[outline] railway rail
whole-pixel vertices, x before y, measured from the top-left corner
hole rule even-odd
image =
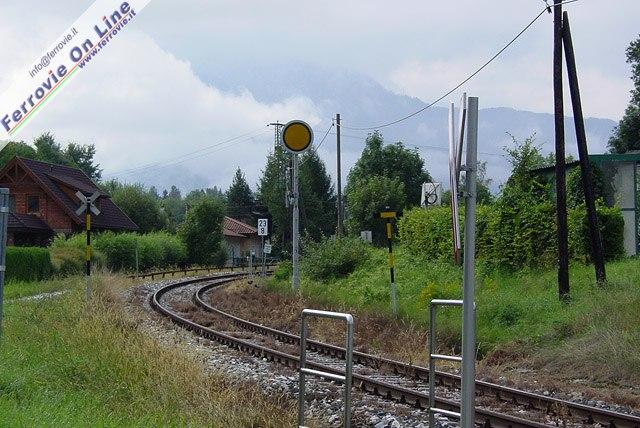
[[[161,303],[162,297],[172,290],[189,285],[205,282],[193,295],[194,304],[206,311],[211,312],[231,322],[242,329],[271,337],[280,342],[299,346],[299,336],[251,322],[234,316],[218,309],[205,302],[204,297],[206,293],[215,288],[228,283],[244,275],[243,273],[230,273],[220,275],[184,280],[162,287],[151,296],[151,305],[155,310],[168,317],[176,324],[201,336],[253,355],[294,368],[298,368],[299,356],[266,347],[196,323],[174,312]],[[640,428],[640,417],[537,394],[483,381],[476,381],[476,391],[479,396],[489,397],[543,413],[562,414],[585,425],[599,424],[600,426]],[[414,389],[383,381],[370,376],[353,373],[353,385],[367,392],[389,399],[423,408],[428,406],[428,394]],[[377,369],[391,370],[396,374],[425,382],[428,378],[428,369],[360,352],[354,351],[353,358],[354,363]],[[476,411],[476,423],[486,427],[540,427],[553,426],[478,407]],[[307,340],[307,347],[311,351],[338,358],[344,357],[345,348],[316,341]],[[439,384],[446,387],[459,388],[460,376],[438,371],[436,375]],[[436,398],[436,405],[442,409],[459,412],[459,403],[445,398]],[[344,375],[343,371],[320,363],[307,362],[308,367],[317,370]]]

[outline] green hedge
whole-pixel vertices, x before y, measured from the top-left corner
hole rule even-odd
[[[477,216],[476,251],[478,259],[485,261],[488,266],[515,269],[526,267],[550,267],[556,263],[556,239],[555,210],[552,204],[544,202],[530,205],[523,209],[512,206],[497,204],[477,207]],[[398,227],[400,240],[412,253],[440,260],[450,260],[452,252],[451,212],[449,207],[438,207],[429,209],[415,208],[407,212],[399,221]],[[598,214],[607,261],[624,256],[623,239],[624,221],[620,209],[598,206]],[[570,210],[568,215],[570,246],[570,255],[573,260],[589,261],[590,246],[584,205]],[[460,221],[462,228],[464,221],[462,217]]]
[[[117,233],[106,231],[95,235],[92,240],[94,263],[98,266],[103,266],[116,271],[133,271],[136,267],[136,248],[138,253],[139,269],[142,271],[152,269],[185,265],[186,259],[186,249],[184,244],[177,236],[164,232],[153,232],[142,235],[134,233]],[[56,265],[62,274],[70,274],[82,272],[84,264],[84,254],[85,238],[84,234],[79,234],[66,239],[62,237],[57,237],[52,244],[50,249]]]
[[[31,281],[43,280],[49,278],[54,270],[49,252],[46,248],[36,247],[22,247],[8,246],[6,254],[6,280]]]
[[[85,271],[85,254],[86,238],[85,234],[77,234],[67,238],[63,235],[56,236],[49,248],[53,265],[56,273],[61,276],[83,274]],[[92,264],[93,268],[98,269],[106,265],[106,258],[94,245],[92,249]]]
[[[187,256],[185,245],[179,238],[166,232],[153,232],[142,235],[131,233],[120,233],[106,232],[99,235],[96,240],[96,247],[106,256],[107,267],[114,270],[134,270],[136,266],[136,249],[137,247],[139,268],[142,271],[154,268],[162,268],[184,264]]]
[[[333,239],[329,238],[325,238],[321,241],[316,243],[310,242],[305,245],[302,266],[305,273],[314,280],[322,280],[343,277],[348,275],[363,263],[367,261],[371,253],[371,246],[360,239],[347,237]]]

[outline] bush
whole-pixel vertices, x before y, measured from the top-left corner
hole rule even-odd
[[[556,241],[555,208],[550,202],[542,202],[526,204],[498,204],[477,207],[476,238],[476,253],[479,260],[485,261],[489,268],[506,268],[513,270],[525,267],[534,268],[555,266],[556,258]],[[406,212],[399,222],[399,237],[403,244],[414,254],[437,260],[451,260],[452,249],[451,211],[447,206],[427,209],[416,208]],[[598,213],[606,260],[613,260],[624,256],[624,221],[620,209],[599,206]],[[590,245],[585,209],[583,205],[570,210],[568,216],[570,257],[575,260],[589,261]]]
[[[273,276],[276,281],[282,281],[287,280],[291,277],[292,271],[292,265],[290,261],[284,261],[279,263],[275,271]]]
[[[226,251],[223,245],[222,225],[224,218],[225,208],[218,199],[206,197],[200,200],[191,208],[187,211],[185,220],[180,226],[178,230],[179,235],[186,246],[189,263],[208,265],[214,264],[221,267],[226,261]]]
[[[314,280],[321,280],[337,278],[346,276],[353,272],[356,268],[368,260],[371,254],[371,246],[358,238],[344,237],[343,238],[331,239],[326,238],[317,243],[308,243],[305,248],[302,266],[305,273]]]
[[[134,270],[136,266],[136,249],[138,256],[138,270],[148,270],[154,268],[162,268],[184,264],[186,257],[186,248],[179,238],[164,232],[153,232],[142,235],[131,233],[124,233],[116,234],[112,232],[104,232],[96,237],[96,246],[105,254],[108,268],[115,270]]]
[[[434,207],[429,209],[415,208],[405,213],[398,223],[398,230],[399,238],[412,253],[422,255],[430,259],[450,259],[453,247],[451,221],[451,210],[447,207]]]
[[[20,247],[8,246],[6,253],[6,279],[20,281],[34,281],[43,280],[49,278],[53,272],[53,268],[49,252],[46,248],[36,247]]]
[[[625,255],[624,242],[624,220],[621,210],[616,207],[597,206],[597,211],[600,229],[603,242],[605,257],[607,261],[618,259]],[[585,205],[583,204],[569,211],[568,219],[569,233],[569,245],[570,253],[572,257],[586,262],[590,260],[591,248],[586,210]]]
[[[86,236],[83,234],[77,234],[67,238],[63,235],[59,235],[55,237],[49,249],[54,269],[57,275],[64,276],[84,274],[85,270],[85,256]],[[106,265],[106,261],[105,257],[94,245],[92,249],[92,267],[99,268]]]
[[[186,249],[184,244],[178,237],[165,232],[153,232],[142,235],[134,233],[116,233],[109,231],[97,234],[93,239],[93,261],[95,266],[105,266],[115,271],[131,271],[136,269],[136,247],[138,254],[139,269],[144,270],[184,265],[186,260]],[[78,234],[66,239],[57,236],[50,248],[56,270],[62,275],[80,273],[84,271],[84,256],[85,238],[84,234]]]

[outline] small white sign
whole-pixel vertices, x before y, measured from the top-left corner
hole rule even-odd
[[[264,254],[271,254],[272,249],[272,245],[270,244],[265,244],[263,250]]]
[[[422,187],[421,200],[421,207],[440,206],[442,203],[442,187],[441,183],[423,183]]]
[[[258,223],[257,228],[258,232],[258,236],[267,236],[268,234],[268,219],[258,219]]]
[[[366,242],[372,243],[372,231],[361,231],[361,239]]]

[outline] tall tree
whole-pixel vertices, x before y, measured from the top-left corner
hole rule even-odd
[[[424,166],[424,162],[416,150],[408,149],[400,141],[394,144],[384,145],[383,137],[377,130],[367,137],[365,147],[359,159],[349,173],[347,188],[357,186],[359,182],[374,176],[382,176],[392,179],[397,179],[404,184],[407,207],[419,205],[421,196],[422,183],[433,181]]]
[[[226,261],[226,251],[223,245],[222,226],[225,212],[223,204],[220,200],[210,197],[204,197],[188,210],[184,223],[179,226],[178,233],[185,243],[187,247],[189,262],[201,265],[215,265],[222,266]]]
[[[177,226],[184,221],[186,210],[186,204],[182,197],[180,190],[173,184],[170,191],[161,199],[161,205],[168,218],[168,226],[170,231],[175,231]]]
[[[350,234],[358,234],[362,230],[371,230],[374,242],[379,245],[386,242],[385,226],[380,217],[380,212],[389,209],[395,211],[401,211],[406,203],[405,189],[404,184],[397,178],[392,178],[375,175],[368,178],[364,178],[359,181],[357,186],[352,186],[348,188],[346,193],[349,215],[347,219],[347,228]]]
[[[9,160],[15,156],[19,156],[31,159],[62,165],[70,166],[81,169],[84,172],[93,180],[100,180],[102,171],[99,164],[94,163],[94,158],[96,151],[94,144],[84,145],[70,143],[64,148],[57,142],[51,133],[47,132],[34,139],[33,143],[36,149],[22,142],[9,142],[0,152],[0,168],[4,166]]]
[[[336,198],[331,180],[327,173],[325,165],[314,150],[310,150],[301,157],[300,164],[300,187],[301,191],[300,198],[301,226],[306,236],[314,240],[318,240],[324,236],[329,236],[335,229],[336,221]]]
[[[335,198],[334,189],[324,163],[313,150],[301,155],[300,161],[299,182],[300,231],[310,239],[317,240],[332,233],[335,228]],[[287,245],[291,239],[291,229],[292,225],[291,208],[285,205],[286,185],[286,180],[291,178],[287,170],[290,165],[290,155],[279,145],[269,156],[259,184],[258,199],[260,204],[267,208],[272,221],[271,238],[279,250],[289,251]]]
[[[18,156],[31,159],[37,159],[37,153],[35,149],[27,144],[23,142],[9,142],[0,152],[0,168],[3,168],[14,156]]]
[[[266,207],[272,220],[270,235],[272,243],[276,244],[276,249],[280,251],[289,251],[285,247],[286,243],[290,242],[291,232],[291,221],[290,208],[287,208],[285,201],[287,188],[286,183],[290,157],[279,144],[272,153],[268,155],[266,165],[259,183],[258,196],[260,203]]]
[[[69,159],[64,152],[59,143],[56,142],[54,137],[50,132],[46,132],[35,139],[33,143],[36,148],[37,154],[37,160],[48,162],[55,164],[67,165],[70,163]]]
[[[614,130],[608,144],[612,152],[617,153],[625,153],[631,150],[640,150],[640,37],[631,43],[626,51],[627,62],[631,65],[632,75],[632,79],[634,87],[631,91],[631,99],[622,119]]]
[[[139,227],[141,232],[148,232],[161,229],[166,228],[168,220],[158,201],[140,184],[120,184],[112,180],[104,188],[110,195],[112,199]]]
[[[232,183],[226,193],[227,203],[227,215],[233,218],[237,219],[246,223],[253,224],[255,220],[252,211],[255,203],[253,194],[245,178],[244,174],[240,168],[238,168],[235,173]]]
[[[102,174],[102,170],[99,164],[94,163],[94,158],[96,151],[94,144],[82,145],[74,143],[69,143],[64,150],[64,154],[67,158],[67,162],[74,166],[79,168],[93,180],[99,180]]]

